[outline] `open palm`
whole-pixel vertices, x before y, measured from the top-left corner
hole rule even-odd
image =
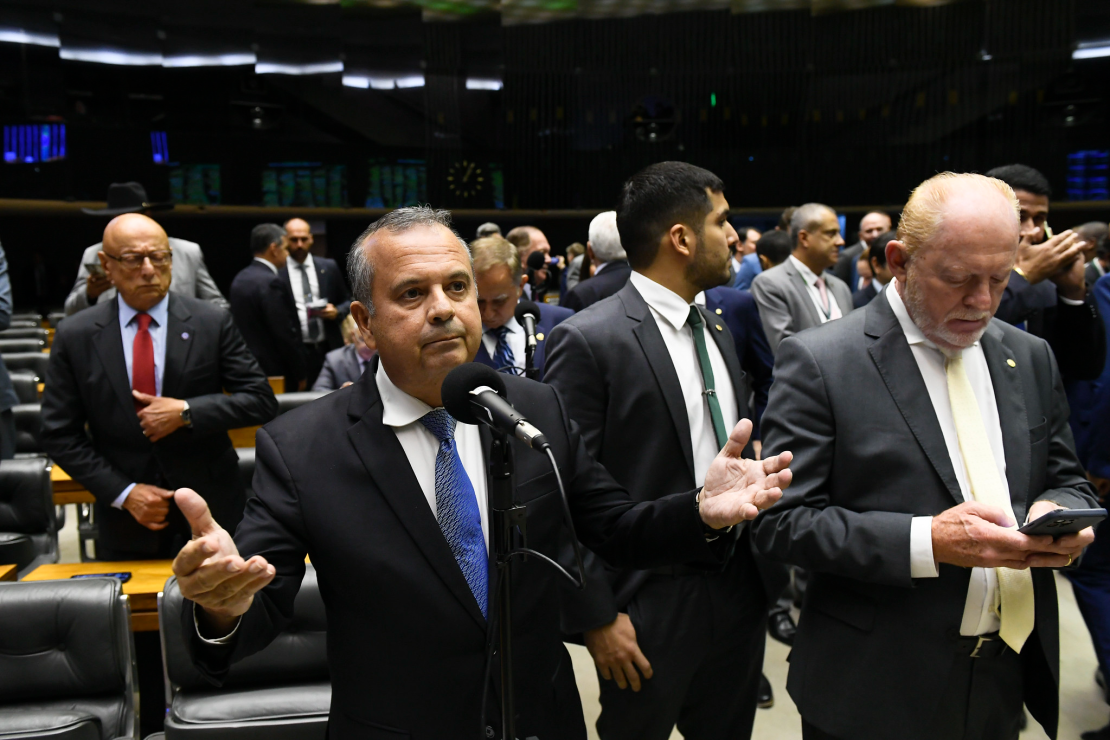
[[[742,418],[733,429],[728,441],[707,471],[700,502],[701,518],[712,528],[725,528],[755,518],[760,511],[773,505],[782,496],[782,490],[789,486],[792,476],[788,467],[793,455],[787,451],[763,460],[742,459],[741,454],[751,436],[752,422]]]

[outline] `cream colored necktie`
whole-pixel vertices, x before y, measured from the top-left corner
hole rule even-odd
[[[976,398],[964,367],[961,354],[946,359],[946,371],[948,392],[959,443],[973,498],[978,502],[1001,509],[1016,523],[1011,501],[1002,483]],[[1000,619],[1000,638],[1018,654],[1034,627],[1034,592],[1031,571],[1006,568],[995,568],[1001,600]]]

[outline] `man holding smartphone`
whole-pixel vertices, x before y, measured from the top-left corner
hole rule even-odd
[[[1044,340],[993,318],[1018,255],[1020,207],[1012,189],[1000,180],[979,175],[943,173],[918,186],[905,206],[896,238],[885,246],[893,283],[866,307],[839,321],[784,339],[776,356],[775,380],[762,421],[764,455],[792,447],[796,484],[752,526],[755,545],[764,555],[806,568],[811,574],[792,654],[788,688],[801,713],[805,740],[853,739],[914,740],[1017,740],[1024,703],[1050,737],[1055,737],[1059,708],[1059,616],[1052,568],[1068,568],[1094,538],[1091,528],[1058,538],[1021,534],[1016,527],[1057,509],[1091,509],[1098,504],[1076,456],[1060,373]]]

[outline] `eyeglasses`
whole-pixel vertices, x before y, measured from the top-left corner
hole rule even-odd
[[[105,253],[108,257],[120,263],[128,270],[135,270],[141,268],[145,260],[149,259],[153,267],[158,268],[164,267],[172,263],[172,250],[144,253],[129,252],[117,257],[106,252]]]

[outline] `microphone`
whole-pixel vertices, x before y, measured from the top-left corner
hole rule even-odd
[[[514,312],[515,318],[525,330],[527,339],[527,346],[534,350],[537,345],[536,333],[535,329],[540,317],[540,311],[539,307],[535,302],[527,300],[521,300],[517,305]]]
[[[504,398],[506,391],[503,376],[483,364],[471,362],[461,365],[450,372],[443,381],[441,395],[445,410],[459,422],[476,425],[482,423],[525,442],[535,450],[542,451],[550,446],[544,435],[524,417]]]
[[[544,269],[548,266],[547,259],[543,252],[539,251],[534,251],[527,257],[526,266],[532,270],[537,270]]]

